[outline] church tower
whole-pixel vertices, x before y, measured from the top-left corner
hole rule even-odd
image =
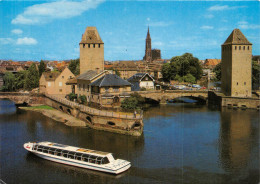
[[[252,84],[251,79],[252,81],[252,71],[251,67],[252,63],[252,45],[243,34],[239,29],[234,29],[222,46],[222,50],[221,79],[221,87],[222,91],[226,96],[239,97],[251,97]]]
[[[151,47],[152,49],[151,44],[151,39],[149,31],[149,26],[148,29],[146,40],[145,55],[143,58],[143,60],[151,62],[149,61],[152,61],[152,51]]]
[[[87,27],[84,34],[82,36],[81,42],[79,43],[80,47],[80,75],[88,70],[93,70],[98,72],[98,73],[104,70],[104,44],[96,28],[97,27]]]

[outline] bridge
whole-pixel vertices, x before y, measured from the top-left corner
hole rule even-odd
[[[157,90],[153,91],[138,91],[136,92],[142,96],[142,97],[154,100],[160,103],[161,104],[165,104],[166,102],[167,101],[178,98],[183,97],[187,97],[198,100],[198,101],[202,101],[206,102],[208,98],[208,91],[206,90],[167,90]]]
[[[42,96],[40,95],[27,92],[0,92],[0,99],[8,99],[14,102],[16,106],[25,106],[29,104],[36,104],[40,102],[41,102],[42,98],[41,98]]]

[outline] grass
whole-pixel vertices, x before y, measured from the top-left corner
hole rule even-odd
[[[42,105],[38,106],[28,107],[28,109],[41,109],[51,110],[55,109],[51,107],[46,105]]]

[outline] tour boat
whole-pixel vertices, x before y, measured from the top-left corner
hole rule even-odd
[[[42,158],[52,161],[69,165],[90,169],[115,174],[121,173],[125,171],[131,167],[131,163],[125,160],[119,159],[115,160],[111,153],[98,151],[87,149],[70,146],[49,142],[30,142],[24,144],[24,148],[29,151]]]

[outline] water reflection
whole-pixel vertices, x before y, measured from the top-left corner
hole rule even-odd
[[[221,159],[222,166],[226,171],[231,173],[232,179],[232,183],[255,183],[259,182],[259,114],[254,110],[245,110],[247,111],[239,110],[235,111],[231,109],[223,108],[221,114],[220,139],[220,146],[219,150]]]

